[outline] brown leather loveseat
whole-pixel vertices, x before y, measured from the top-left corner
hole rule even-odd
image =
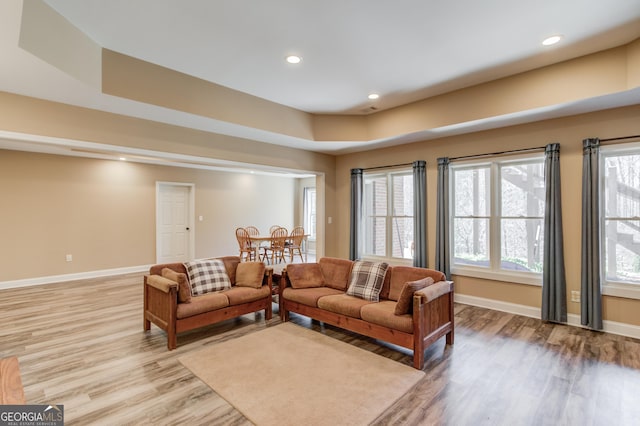
[[[148,275],[144,276],[144,297],[143,326],[145,331],[149,331],[152,322],[167,333],[167,345],[169,350],[177,348],[177,334],[249,313],[264,310],[266,320],[272,319],[272,282],[273,270],[260,262],[240,262],[239,256],[227,256],[215,260],[222,261],[228,280],[228,288],[195,295],[189,272],[183,263],[158,264],[151,267]]]
[[[290,264],[283,270],[279,291],[279,308],[282,321],[289,321],[289,313],[293,312],[345,329],[413,350],[413,366],[421,370],[424,365],[424,352],[429,345],[445,335],[447,344],[453,344],[454,338],[453,281],[447,281],[441,272],[429,269],[405,266],[386,266],[386,271],[371,262],[358,262],[342,259],[323,257],[316,263]],[[380,285],[377,297],[371,290],[370,284],[377,279]]]

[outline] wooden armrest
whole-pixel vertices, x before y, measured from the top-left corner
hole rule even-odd
[[[273,267],[269,266],[266,266],[264,274],[262,284],[263,286],[267,285],[272,292],[273,288]]]
[[[427,303],[440,297],[445,294],[450,293],[453,289],[453,281],[440,281],[417,291],[414,293],[414,297],[420,297],[420,303]]]
[[[282,269],[281,273],[280,288],[283,289],[287,287],[291,287],[291,283],[287,272],[286,267]]]
[[[169,293],[173,289],[177,290],[178,286],[176,282],[158,275],[149,275],[145,277],[145,284],[155,288],[165,293]]]

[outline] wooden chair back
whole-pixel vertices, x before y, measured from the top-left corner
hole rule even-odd
[[[274,249],[280,250],[280,249],[284,250],[285,245],[288,235],[286,228],[281,227],[274,229],[271,235],[272,238],[271,243],[271,248]]]
[[[294,228],[293,229],[289,236],[289,240],[292,246],[301,247],[304,236],[304,229],[302,226],[298,226]]]
[[[257,227],[253,226],[248,226],[244,228],[246,229],[246,230],[250,236],[256,236],[260,235],[259,229]]]
[[[269,234],[271,235],[273,232],[274,231],[279,228],[282,228],[282,226],[278,225],[272,225],[269,229]]]
[[[249,233],[245,228],[240,227],[236,229],[236,236],[239,246],[240,256],[241,260],[244,258],[251,260],[255,258],[256,252],[255,248],[252,246]]]

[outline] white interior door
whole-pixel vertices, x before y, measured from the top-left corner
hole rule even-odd
[[[156,226],[156,245],[157,263],[185,262],[193,258],[192,248],[194,244],[193,237],[192,209],[193,201],[193,185],[165,183],[158,183],[157,187]]]

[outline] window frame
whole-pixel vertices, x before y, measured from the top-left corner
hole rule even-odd
[[[542,272],[509,270],[501,268],[502,252],[502,233],[501,221],[512,216],[502,216],[501,205],[502,190],[501,181],[501,167],[513,165],[532,163],[542,163],[544,168],[545,158],[543,152],[533,154],[523,154],[511,156],[507,159],[496,158],[490,159],[460,161],[450,165],[449,201],[450,221],[451,225],[449,230],[451,269],[452,274],[457,275],[538,286],[542,286]],[[489,240],[488,249],[489,265],[485,267],[456,263],[455,258],[455,221],[456,217],[455,204],[455,172],[459,170],[480,168],[489,167],[489,198],[487,202],[489,206],[488,227],[487,233]],[[531,218],[528,216],[516,217],[522,219]],[[544,224],[544,213],[542,219]]]
[[[317,194],[316,187],[310,187],[304,187],[303,191],[304,193],[303,197],[304,201],[303,210],[303,221],[305,232],[309,233],[308,241],[316,241],[317,223],[317,216],[316,209],[313,208],[312,204],[312,196],[317,208]],[[315,226],[310,225],[312,221],[313,223],[315,218]]]
[[[361,227],[362,236],[361,253],[362,260],[379,261],[384,261],[395,264],[409,265],[413,265],[413,258],[397,257],[392,256],[393,250],[393,227],[389,225],[393,223],[393,218],[401,218],[405,219],[409,218],[414,219],[413,213],[411,216],[403,215],[393,215],[393,198],[394,200],[393,179],[394,176],[413,176],[413,168],[397,168],[393,170],[365,172],[363,174],[363,191]],[[385,177],[387,195],[386,206],[386,216],[378,215],[374,217],[385,218],[385,253],[383,256],[365,252],[366,248],[366,233],[369,231],[366,229],[367,217],[366,210],[367,198],[366,181],[375,177]],[[412,183],[413,198],[415,196],[415,188]]]
[[[607,269],[606,261],[606,223],[607,219],[606,210],[606,172],[605,167],[607,158],[628,155],[640,155],[640,142],[627,143],[605,146],[601,146],[599,160],[599,194],[600,200],[599,207],[600,247],[601,290],[603,295],[621,297],[635,299],[640,299],[640,284],[624,281],[609,280],[606,273]]]

